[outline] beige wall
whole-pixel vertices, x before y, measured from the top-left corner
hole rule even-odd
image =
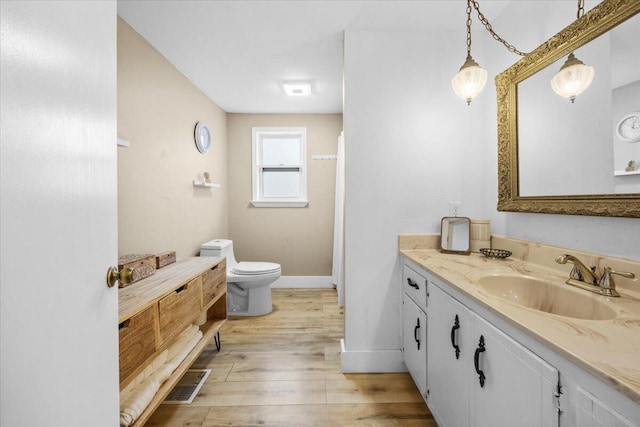
[[[215,104],[178,71],[123,20],[118,17],[118,137],[127,140],[132,144],[129,148],[118,147],[118,198],[119,254],[136,253],[153,253],[165,250],[176,250],[178,256],[196,255],[202,242],[217,237],[226,237],[228,228],[227,211],[227,160],[226,113]],[[194,143],[193,132],[197,121],[204,121],[212,132],[212,147],[205,155],[198,152]],[[195,188],[191,183],[205,171],[211,172],[214,182],[222,184],[222,188]]]
[[[228,133],[229,221],[229,234],[234,243],[234,251],[238,261],[270,261],[281,263],[285,276],[331,276],[332,258],[335,176],[336,160],[311,160],[311,155],[336,154],[337,139],[342,129],[342,114],[302,115],[239,114],[227,114]],[[307,208],[254,208],[250,204],[252,192],[251,181],[252,127],[307,127],[308,196],[309,204]]]

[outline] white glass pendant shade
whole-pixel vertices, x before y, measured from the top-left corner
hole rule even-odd
[[[467,102],[468,106],[472,100],[482,91],[486,84],[487,78],[487,70],[482,69],[469,55],[459,71],[452,79],[452,87],[456,95]]]
[[[573,104],[576,97],[582,93],[591,83],[594,77],[595,72],[593,67],[585,65],[582,61],[578,60],[572,52],[565,63],[551,81],[551,86],[555,93],[563,97],[570,99]]]

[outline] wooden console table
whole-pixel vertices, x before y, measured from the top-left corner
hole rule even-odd
[[[149,405],[132,426],[141,427],[149,418],[208,344],[217,336],[220,328],[227,318],[226,293],[226,263],[224,258],[208,257],[181,258],[175,263],[157,270],[155,274],[125,288],[119,289],[119,356],[120,390],[127,386],[135,377],[187,327],[198,320],[205,321],[199,327],[204,335],[193,349],[160,388]]]

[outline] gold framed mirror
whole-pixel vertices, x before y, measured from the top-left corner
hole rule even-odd
[[[534,79],[559,69],[566,56],[575,51],[578,57],[582,50],[602,42],[599,37],[629,20],[634,20],[629,26],[635,29],[640,27],[640,2],[636,0],[604,0],[600,4],[496,77],[498,112],[498,211],[622,217],[640,217],[640,173],[630,178],[639,184],[619,192],[615,180],[627,179],[625,186],[629,181],[629,177],[620,178],[613,161],[613,154],[609,155],[609,170],[605,172],[596,172],[580,160],[574,162],[570,156],[554,167],[558,175],[552,177],[540,166],[530,165],[526,159],[533,156],[526,153],[540,153],[541,165],[554,155],[550,150],[537,146],[527,147],[523,145],[526,138],[537,142],[551,140],[555,133],[564,135],[556,141],[548,142],[556,147],[571,142],[578,144],[583,143],[583,136],[569,137],[560,132],[550,132],[547,128],[558,129],[547,125],[545,117],[538,117],[533,122],[523,112],[557,111],[539,103],[535,108],[527,108],[525,97]],[[559,102],[564,102],[579,124],[592,122],[590,118],[601,115],[602,105],[593,113],[584,113],[580,103],[587,104],[589,87],[572,105],[565,99],[555,95]],[[561,184],[572,179],[582,182],[599,173],[607,182],[607,186],[595,186],[576,190],[563,188]],[[602,144],[613,144],[614,126],[607,117],[605,134],[612,139]],[[549,186],[538,189],[531,186],[530,181],[546,180],[550,182]],[[587,143],[572,149],[574,154],[592,150]],[[581,177],[577,174],[581,171],[586,171],[586,175]],[[596,67],[596,76],[604,71]],[[547,88],[551,92],[549,80],[545,80]],[[594,154],[593,158],[603,158],[601,154]],[[640,51],[634,51],[633,55],[640,57]],[[594,55],[596,60],[601,60],[602,55]],[[640,88],[640,76],[636,77]],[[603,148],[612,151],[612,146]],[[532,176],[527,181],[522,178]],[[608,55],[604,60],[610,62]]]

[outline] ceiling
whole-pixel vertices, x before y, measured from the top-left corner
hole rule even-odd
[[[118,0],[118,14],[193,83],[226,112],[237,113],[342,113],[342,83],[343,35],[345,30],[396,31],[451,31],[464,41],[466,0],[323,0]],[[491,23],[512,3],[527,0],[481,0],[480,8]],[[290,97],[283,94],[282,81],[310,81],[313,93],[307,97]],[[474,35],[484,31],[473,13]],[[601,1],[588,0],[586,11]],[[460,47],[460,58],[463,63],[465,48],[464,43]]]
[[[462,0],[382,1],[271,1],[216,1],[118,0],[118,14],[139,33],[170,62],[225,111],[240,113],[342,113],[342,52],[343,32],[347,29],[397,31],[452,30],[464,32],[466,2]],[[281,82],[303,80],[312,82],[313,94],[308,97],[289,97],[284,94]],[[481,9],[489,19],[495,18],[511,1],[482,1]],[[465,54],[465,46],[461,45],[461,63]]]

